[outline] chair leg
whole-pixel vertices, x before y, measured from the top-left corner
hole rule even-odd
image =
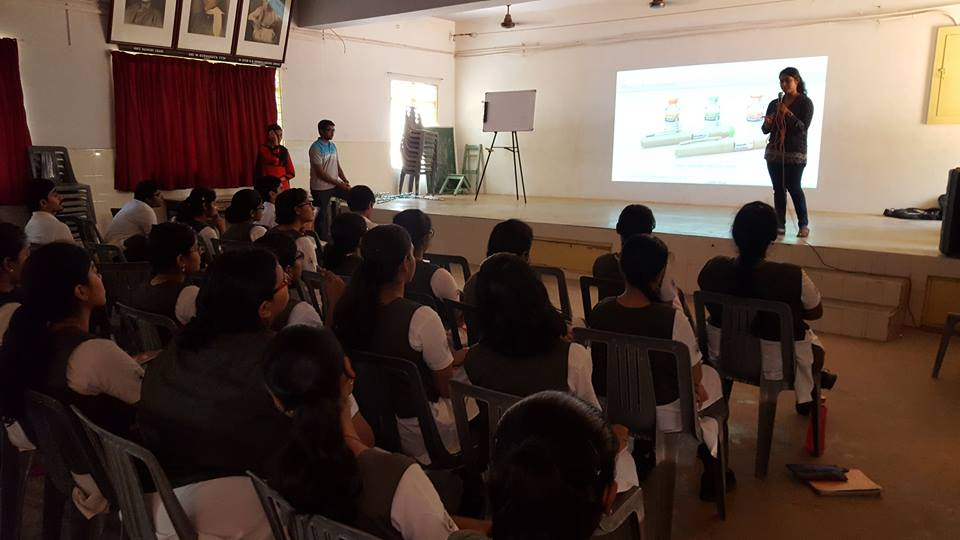
[[[755,476],[762,479],[767,475],[771,450],[774,424],[776,415],[778,391],[766,384],[761,386],[758,422],[757,449],[755,471]]]
[[[813,399],[814,403],[813,412],[811,419],[813,434],[813,455],[819,457],[822,455],[823,441],[821,437],[821,425],[822,419],[821,415],[822,411],[821,402],[821,391],[819,379],[819,374],[816,374],[813,395]]]
[[[720,431],[718,441],[718,459],[715,464],[715,495],[718,515],[721,520],[726,520],[726,500],[725,500],[727,488],[726,482],[727,460],[727,455],[725,450],[726,428],[725,422],[719,422],[719,427]]]
[[[3,436],[2,461],[0,468],[2,475],[2,486],[0,486],[0,538],[20,539],[20,532],[27,475],[32,461],[33,451],[21,452],[11,444]]]
[[[948,320],[944,327],[938,351],[933,369],[932,376],[934,378],[938,378],[947,349],[954,331],[953,325],[950,324],[949,317]]]

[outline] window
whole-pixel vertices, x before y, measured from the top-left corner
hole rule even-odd
[[[424,127],[435,127],[438,123],[438,86],[434,84],[394,78],[391,82],[390,121],[391,164],[394,169],[400,169],[402,165],[402,158],[400,150],[406,113],[409,107],[413,107],[420,116]]]

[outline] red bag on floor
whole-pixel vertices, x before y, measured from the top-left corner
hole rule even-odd
[[[825,451],[825,436],[827,416],[827,408],[824,402],[821,400],[820,409],[820,421],[819,426],[821,446],[820,450],[821,456]],[[807,432],[805,446],[806,451],[811,455],[815,455],[814,450],[813,427],[813,416],[811,415],[810,421]]]

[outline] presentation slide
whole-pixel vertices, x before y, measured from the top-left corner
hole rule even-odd
[[[769,101],[777,99],[779,91],[778,76],[780,71],[789,66],[797,68],[802,76],[815,111],[808,133],[808,159],[802,182],[803,187],[817,187],[827,66],[827,57],[806,57],[621,71],[617,77],[612,180],[616,182],[638,182],[724,185],[770,186],[764,155],[767,139],[761,128]]]

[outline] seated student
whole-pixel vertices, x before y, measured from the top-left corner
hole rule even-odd
[[[489,236],[486,255],[488,257],[498,253],[511,253],[520,257],[524,260],[529,260],[533,239],[533,232],[531,227],[523,221],[516,219],[509,219],[499,223],[494,227]],[[476,305],[476,296],[474,291],[478,277],[479,271],[471,275],[464,285],[463,292],[463,302],[470,305]]]
[[[37,179],[29,181],[26,196],[28,209],[32,212],[31,216],[24,229],[29,244],[38,246],[54,242],[61,242],[74,243],[74,238],[68,226],[54,216],[63,209],[61,196],[55,189],[55,184],[50,179]]]
[[[197,187],[192,189],[188,197],[177,207],[176,221],[190,226],[196,233],[198,237],[203,243],[204,252],[208,255],[205,262],[209,263],[214,251],[212,240],[219,239],[224,229],[223,220],[214,204],[218,196],[211,188]]]
[[[490,503],[492,508],[492,540],[538,539],[589,540],[605,514],[611,513],[618,489],[614,474],[618,440],[598,409],[568,394],[554,391],[545,391],[527,397],[509,409],[501,419],[497,429],[491,454],[492,466],[489,482]],[[451,540],[490,540],[482,532],[463,530],[451,536]]]
[[[355,374],[339,343],[330,331],[303,326],[286,328],[272,339],[266,351],[265,372],[266,383],[279,410],[292,418],[292,436],[283,448],[276,470],[271,475],[272,483],[299,514],[317,514],[364,530],[379,537],[412,540],[445,539],[458,528],[446,511],[433,485],[419,465],[411,458],[373,448],[361,441],[351,420],[349,400]]]
[[[117,246],[122,248],[127,239],[137,235],[145,237],[149,234],[152,226],[157,224],[158,220],[154,208],[160,207],[163,203],[163,197],[157,183],[152,180],[144,180],[137,184],[134,191],[134,198],[122,206],[120,210],[113,218],[104,235],[104,242]]]
[[[425,213],[417,209],[409,209],[400,212],[394,216],[393,223],[402,227],[407,230],[413,243],[414,253],[417,262],[415,276],[408,286],[409,291],[430,296],[439,300],[446,299],[460,301],[460,292],[456,282],[450,272],[423,259],[434,233],[430,217]]]
[[[134,290],[131,299],[131,307],[145,311],[162,315],[181,324],[188,323],[195,310],[193,306],[199,290],[197,286],[186,284],[187,274],[199,272],[201,262],[197,236],[191,228],[179,222],[167,222],[153,226],[149,236],[149,250],[153,276],[149,282],[142,284]]]
[[[373,207],[376,201],[376,197],[372,190],[367,186],[363,185],[358,185],[350,188],[347,198],[347,202],[350,212],[361,215],[366,223],[368,231],[378,225],[370,219]]]
[[[340,276],[352,276],[362,261],[360,254],[360,246],[362,238],[368,230],[366,223],[359,214],[345,213],[337,216],[331,225],[331,242],[325,247],[324,256],[324,267]]]
[[[23,292],[20,286],[22,269],[29,254],[29,249],[24,232],[18,227],[10,223],[0,222],[0,344],[2,344],[3,338],[13,314],[23,303]]]
[[[653,212],[647,206],[640,204],[632,204],[627,206],[621,211],[617,224],[616,229],[621,241],[621,247],[630,237],[640,234],[651,234],[657,225]],[[594,262],[592,271],[593,277],[616,281],[622,284],[624,280],[620,270],[619,253],[609,253],[598,257]],[[673,302],[682,307],[681,301],[674,281],[670,276],[669,266],[659,294],[662,301]],[[624,290],[623,286],[617,287],[600,286],[598,293],[601,299],[620,295]]]
[[[322,319],[312,304],[299,297],[299,290],[296,286],[301,281],[303,256],[298,252],[296,244],[288,235],[270,232],[254,242],[256,246],[265,248],[274,254],[288,279],[290,288],[290,299],[286,307],[274,320],[271,328],[276,331],[288,326],[301,325],[307,325],[319,327],[323,326]]]
[[[464,367],[470,381],[479,386],[518,396],[527,396],[543,390],[568,391],[599,409],[600,405],[592,384],[592,359],[587,349],[566,339],[567,329],[560,313],[552,306],[545,287],[527,263],[521,257],[508,253],[498,253],[486,259],[477,275],[476,293],[477,321],[482,339],[467,352]]]
[[[228,228],[221,236],[222,240],[237,242],[254,242],[267,232],[267,228],[256,224],[262,217],[264,208],[262,200],[257,192],[251,189],[241,189],[234,194],[230,204],[225,213],[226,220],[229,224]]]
[[[361,245],[362,263],[351,279],[343,296],[334,309],[332,327],[340,341],[348,351],[360,351],[406,359],[417,365],[441,438],[452,453],[460,450],[449,396],[449,381],[454,372],[455,360],[449,348],[445,331],[438,314],[432,308],[404,299],[406,286],[414,276],[416,265],[409,235],[403,228],[395,225],[381,225],[366,234]],[[425,464],[430,463],[414,411],[412,407],[400,411],[398,422],[403,452]]]
[[[254,183],[254,188],[259,194],[263,202],[264,209],[261,219],[256,223],[268,229],[268,230],[276,226],[276,213],[275,202],[277,197],[281,190],[281,183],[280,179],[272,176],[263,176],[256,179]]]
[[[689,351],[696,401],[701,412],[709,416],[714,403],[722,402],[722,389],[718,374],[711,366],[703,364],[697,341],[689,321],[683,311],[659,297],[668,257],[668,247],[659,239],[648,234],[632,236],[623,245],[618,260],[627,288],[621,295],[604,299],[593,309],[588,320],[589,327],[600,330],[667,340],[674,340],[684,344]],[[677,367],[672,357],[651,353],[651,364],[657,408],[657,427],[660,432],[679,432],[681,425]],[[718,428],[715,422],[704,424],[705,447],[697,453],[704,462],[704,472],[701,478],[700,498],[710,501],[714,495],[714,468],[719,462],[711,454],[716,452]],[[651,466],[651,454],[641,459]],[[728,473],[731,489],[735,482],[733,475]]]
[[[282,192],[276,199],[276,214],[277,226],[270,230],[272,231],[288,235],[296,242],[298,249],[303,256],[303,269],[312,272],[318,271],[319,265],[317,254],[317,246],[312,236],[307,235],[303,231],[312,230],[315,217],[315,210],[306,191],[299,188],[294,188]]]
[[[132,406],[140,401],[143,368],[111,340],[95,338],[89,331],[91,311],[106,304],[106,293],[99,273],[85,250],[75,245],[56,242],[33,251],[23,269],[24,304],[13,314],[0,351],[0,391],[4,404],[4,416],[18,418],[24,389],[33,389],[49,394],[68,405],[75,405],[92,419],[111,431],[125,435],[133,423],[135,411]]]
[[[820,371],[822,389],[830,389],[834,386],[837,376],[822,369],[825,353],[817,337],[804,321],[822,318],[823,311],[820,292],[801,267],[788,263],[766,261],[767,249],[777,237],[777,219],[775,210],[768,204],[757,201],[743,206],[734,219],[732,233],[739,255],[734,258],[718,256],[708,261],[701,271],[698,280],[701,290],[754,298],[783,302],[789,305],[793,314],[795,349],[795,369],[796,409],[799,414],[806,415],[812,410],[813,375]],[[758,319],[758,333],[762,339],[761,346],[764,373],[767,378],[776,379],[782,378],[779,323],[775,316],[762,314]],[[722,313],[708,305],[709,317],[708,324],[709,352],[711,359],[719,356]]]

